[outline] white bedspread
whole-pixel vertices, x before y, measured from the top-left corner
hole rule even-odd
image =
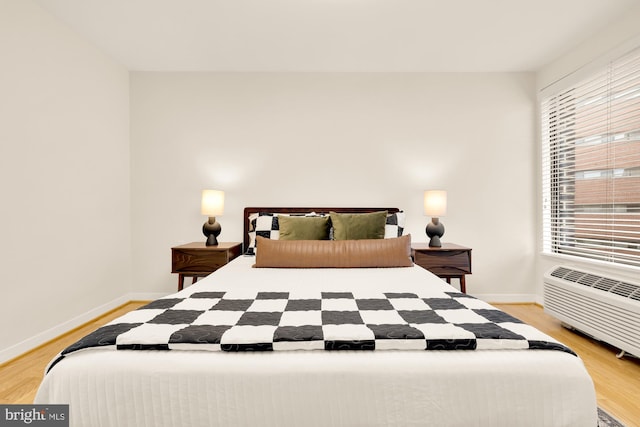
[[[71,426],[158,426],[465,426],[516,426],[583,427],[596,426],[596,405],[593,384],[580,359],[565,352],[546,350],[456,351],[292,351],[245,353],[186,351],[91,351],[71,353],[47,374],[37,394],[36,403],[70,403]],[[228,289],[230,285],[249,290],[282,291],[304,287],[326,291],[343,291],[347,289],[399,290],[408,292],[427,288],[452,291],[451,286],[419,267],[388,269],[304,270],[250,269],[254,258],[240,257],[210,276],[182,291],[183,295],[209,290]]]

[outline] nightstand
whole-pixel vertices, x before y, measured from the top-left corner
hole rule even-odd
[[[466,288],[465,275],[471,274],[471,249],[466,247],[450,243],[442,243],[442,247],[429,247],[428,244],[412,243],[412,252],[415,264],[430,271],[440,277],[446,279],[447,283],[451,283],[451,278],[455,278],[459,279],[461,292],[466,293]]]
[[[215,246],[206,246],[204,242],[193,242],[171,248],[172,254],[172,273],[178,273],[178,291],[182,290],[184,283],[184,277],[192,277],[192,284],[196,282],[199,277],[204,277],[215,271],[240,255],[242,243],[238,242],[222,242]]]

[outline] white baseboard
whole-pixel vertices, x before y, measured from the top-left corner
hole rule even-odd
[[[129,293],[97,307],[87,312],[51,328],[10,347],[0,350],[0,364],[6,362],[31,350],[55,338],[102,315],[107,312],[116,308],[130,301],[139,301],[154,300],[165,296],[165,294],[153,293]]]
[[[127,301],[152,301],[166,296],[168,294],[164,293],[130,293],[128,294],[127,295]]]
[[[491,303],[537,303],[541,304],[542,298],[534,294],[471,294],[475,297],[484,301]]]

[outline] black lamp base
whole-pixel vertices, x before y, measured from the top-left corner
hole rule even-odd
[[[216,246],[218,245],[217,236],[210,234],[207,238],[206,243],[205,241],[206,246]]]
[[[221,225],[216,221],[215,217],[209,217],[208,221],[204,223],[202,230],[204,235],[207,237],[206,246],[218,246],[217,236],[221,233]]]
[[[441,247],[442,245],[440,239],[444,234],[444,225],[440,222],[438,218],[432,218],[432,222],[428,223],[425,230],[427,235],[430,239],[429,243],[429,247]]]

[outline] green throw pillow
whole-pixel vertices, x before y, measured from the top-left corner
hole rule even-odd
[[[279,239],[284,240],[329,240],[329,217],[314,217],[290,216],[278,215],[279,229]]]
[[[387,211],[358,214],[343,214],[330,212],[330,216],[334,230],[333,235],[333,240],[350,240],[373,239],[380,239],[384,238],[385,232],[385,227]]]

